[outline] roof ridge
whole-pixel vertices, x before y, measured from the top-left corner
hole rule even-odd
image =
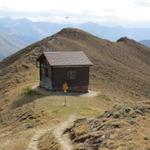
[[[92,64],[92,63],[83,51],[64,51],[66,52],[62,51],[57,51],[55,52],[43,52],[43,54],[51,66],[91,66]]]

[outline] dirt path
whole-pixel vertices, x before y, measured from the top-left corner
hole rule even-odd
[[[26,150],[38,150],[38,144],[40,137],[49,131],[53,130],[52,129],[52,128],[45,127],[47,128],[37,130],[33,137],[32,138]]]
[[[76,116],[75,115],[71,115],[67,120],[59,125],[58,126],[54,131],[54,135],[58,143],[59,143],[63,150],[72,150],[73,149],[72,146],[71,142],[68,136],[69,135],[63,135],[64,130],[68,127],[73,124],[73,123],[76,118]]]
[[[41,129],[37,129],[35,133],[31,139],[31,140],[26,150],[38,150],[38,144],[40,137],[44,135],[46,133],[53,130],[54,128],[54,132],[53,132],[55,137],[57,141],[61,146],[63,150],[72,150],[72,145],[70,139],[69,141],[69,137],[66,136],[68,135],[63,135],[64,130],[69,126],[72,125],[73,121],[76,119],[75,115],[71,115],[66,121],[60,124],[55,128],[51,127],[53,126],[49,127],[44,127]]]

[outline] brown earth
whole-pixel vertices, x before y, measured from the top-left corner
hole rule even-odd
[[[125,38],[121,38],[116,42],[112,42],[102,39],[101,39],[83,31],[76,29],[64,29],[54,35],[46,38],[25,48],[5,59],[4,61],[0,62],[0,134],[1,132],[0,143],[3,147],[3,150],[8,149],[4,145],[10,146],[14,140],[14,146],[9,150],[17,150],[24,149],[32,137],[34,129],[38,126],[43,125],[49,121],[54,120],[55,123],[64,120],[59,116],[67,114],[73,111],[78,112],[81,114],[97,114],[111,108],[115,104],[123,103],[124,104],[131,102],[136,103],[150,99],[150,49],[136,42],[136,41]],[[84,51],[91,60],[94,65],[91,69],[90,76],[90,89],[93,91],[98,91],[99,95],[94,98],[74,97],[70,98],[70,106],[65,108],[61,106],[62,100],[61,96],[55,96],[49,95],[50,97],[41,94],[29,89],[28,93],[24,92],[24,88],[31,87],[38,84],[39,80],[39,74],[38,69],[36,66],[36,58],[44,51],[79,51]],[[144,126],[144,130],[143,134],[147,135],[145,130],[149,130],[148,125],[149,121],[148,119],[149,113],[144,113],[145,117],[145,121],[142,115],[137,116],[139,125],[131,127],[139,132],[143,130],[139,126]],[[127,120],[123,118],[119,118],[118,121],[126,124]],[[141,144],[144,142],[141,138],[136,141],[142,141]],[[126,125],[123,125],[122,129],[126,129]],[[18,141],[13,139],[18,136]],[[81,100],[82,104],[79,104],[79,100]],[[150,106],[147,102],[145,105]],[[120,133],[124,134],[121,129]],[[87,103],[84,107],[83,103]],[[85,124],[89,126],[89,122]],[[148,140],[144,140],[145,143]],[[21,140],[24,139],[24,142]]]

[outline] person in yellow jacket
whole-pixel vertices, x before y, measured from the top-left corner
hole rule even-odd
[[[68,93],[67,92],[69,88],[68,84],[66,83],[68,82],[65,82],[62,87],[64,92],[64,93]],[[66,106],[66,94],[65,97],[65,101],[64,106]]]
[[[66,81],[63,85],[63,91],[66,93],[69,88],[67,83]]]

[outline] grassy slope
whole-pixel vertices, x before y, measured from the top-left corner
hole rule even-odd
[[[65,107],[63,106],[65,97],[62,95],[50,95],[52,94],[44,95],[39,94],[41,93],[36,93],[36,96],[32,95],[28,96],[29,95],[19,96],[13,103],[15,102],[15,105],[10,104],[9,109],[4,109],[0,114],[0,132],[3,133],[0,137],[0,141],[1,145],[0,150],[5,150],[4,146],[7,142],[6,150],[9,146],[11,150],[16,150],[25,149],[30,141],[30,140],[33,135],[36,128],[43,128],[42,126],[46,125],[50,123],[49,128],[53,127],[52,128],[62,121],[66,119],[71,115],[69,114],[77,114],[77,116],[93,117],[103,113],[104,111],[109,109],[113,104],[114,106],[114,101],[106,96],[102,95],[101,94],[95,97],[89,97],[71,96],[67,96],[67,106]],[[19,107],[17,107],[16,102],[19,102],[19,104],[24,104]],[[24,99],[28,100],[28,102],[24,103]],[[18,137],[17,141],[14,140],[15,137]],[[12,142],[8,141],[13,141],[13,144]]]

